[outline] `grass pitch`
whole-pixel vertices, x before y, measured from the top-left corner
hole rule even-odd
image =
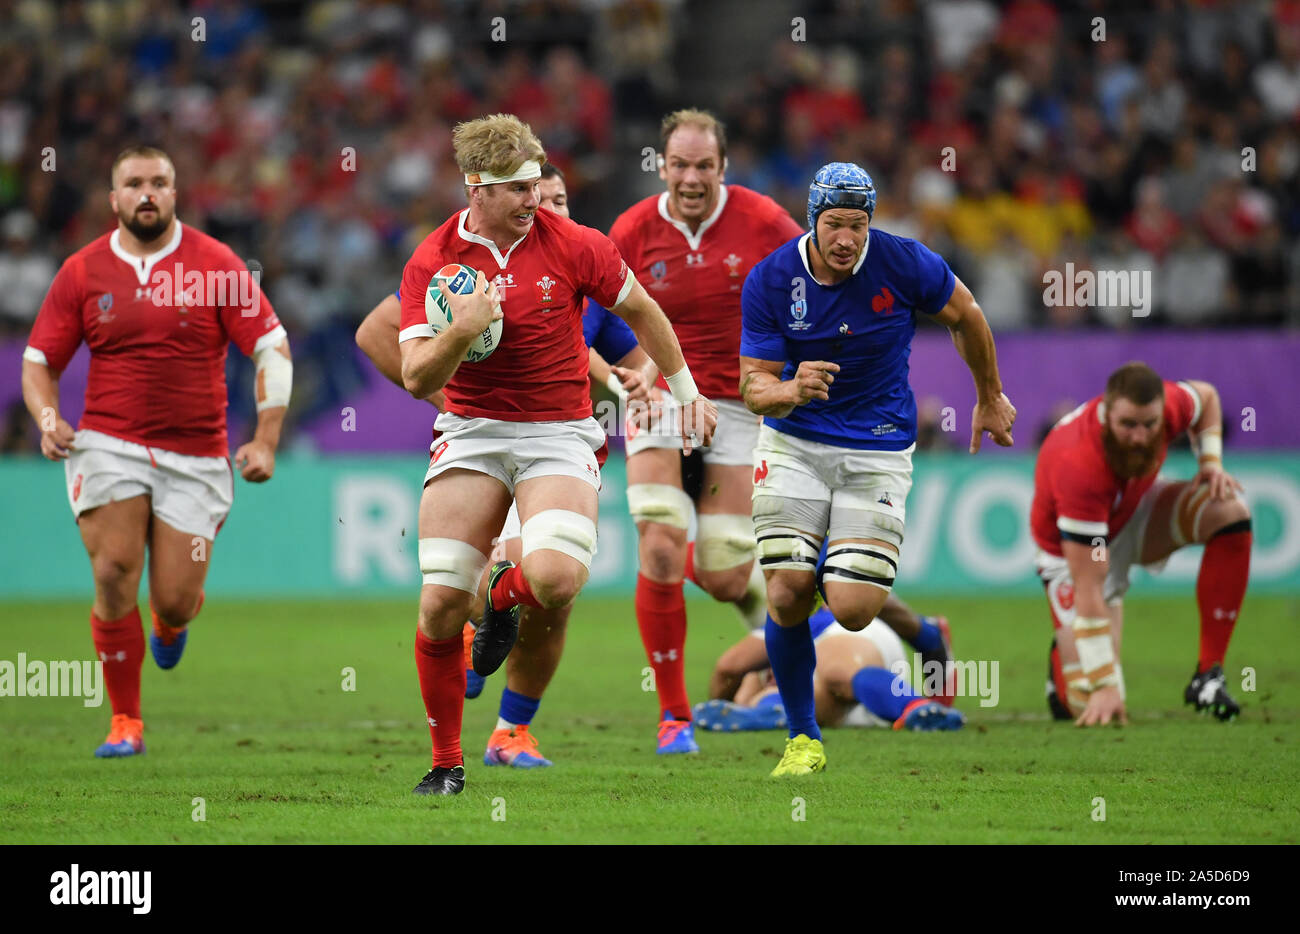
[[[645,665],[629,600],[580,599],[571,622],[565,659],[533,725],[553,769],[520,771],[480,764],[505,675],[495,675],[465,714],[467,790],[456,799],[416,799],[409,792],[428,768],[429,746],[413,661],[414,603],[207,602],[179,667],[162,673],[146,658],[143,691],[148,754],[129,760],[95,760],[90,753],[106,734],[110,707],[84,708],[81,698],[0,698],[0,842],[110,843],[323,842],[450,843],[528,842],[1295,843],[1300,837],[1300,803],[1297,793],[1300,693],[1299,600],[1248,598],[1229,656],[1229,688],[1245,708],[1233,725],[1208,721],[1181,705],[1198,643],[1192,596],[1177,600],[1130,598],[1124,651],[1131,723],[1126,729],[1082,730],[1048,721],[1043,695],[1049,627],[1041,598],[913,599],[918,610],[950,616],[958,658],[999,662],[999,703],[982,709],[976,697],[958,700],[970,723],[958,734],[914,734],[849,729],[827,732],[828,771],[797,782],[768,779],[783,744],[783,733],[701,734],[698,758],[655,755],[655,699],[641,690]],[[0,660],[91,658],[85,604],[0,604]],[[689,603],[688,682],[694,700],[701,699],[712,662],[742,632],[730,610],[696,598]],[[1241,689],[1245,667],[1254,668],[1255,691]],[[355,691],[342,690],[348,668],[355,671]]]

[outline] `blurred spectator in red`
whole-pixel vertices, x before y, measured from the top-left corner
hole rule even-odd
[[[1147,176],[1140,180],[1136,187],[1136,206],[1125,225],[1126,231],[1138,247],[1161,259],[1173,244],[1181,229],[1181,225],[1177,217],[1165,203],[1163,182],[1157,177]]]

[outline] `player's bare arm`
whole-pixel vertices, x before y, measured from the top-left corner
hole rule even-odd
[[[977,453],[986,431],[999,446],[1009,447],[1013,445],[1012,429],[1017,411],[1004,393],[998,372],[993,336],[983,313],[970,291],[958,277],[951,298],[934,319],[949,329],[957,351],[972,372],[977,393],[977,402],[973,412],[970,452]]]
[[[626,299],[611,310],[625,320],[636,336],[639,344],[656,367],[665,374],[674,398],[681,406],[681,421],[684,451],[689,454],[694,447],[707,447],[711,442],[717,422],[717,408],[706,398],[700,395],[690,374],[677,339],[666,316],[658,304],[645,291],[642,285],[634,280]]]
[[[41,432],[41,452],[48,460],[64,460],[74,447],[75,430],[59,413],[58,377],[45,365],[24,359],[22,366],[22,391],[25,404]]]
[[[740,356],[740,393],[747,407],[756,414],[780,418],[789,415],[795,407],[806,404],[814,399],[828,400],[830,387],[840,367],[831,361],[802,361],[792,379],[783,381],[780,377],[786,363],[780,361],[770,361]]]
[[[389,294],[367,315],[358,328],[355,337],[358,346],[367,356],[382,375],[395,385],[404,388],[401,372],[402,361],[398,338],[400,328],[401,306],[395,294]],[[445,408],[445,397],[441,391],[435,391],[425,399],[440,410]]]
[[[1127,724],[1124,702],[1119,693],[1117,668],[1119,660],[1111,630],[1112,619],[1104,598],[1104,584],[1109,565],[1104,548],[1067,540],[1062,542],[1062,552],[1068,564],[1075,591],[1075,617],[1072,628],[1081,668],[1079,675],[1068,684],[1070,689],[1087,695],[1087,703],[1084,711],[1075,722],[1077,726]]]
[[[400,344],[402,385],[414,398],[425,399],[445,386],[460,364],[473,341],[496,320],[503,317],[495,284],[489,284],[483,272],[478,271],[474,292],[465,295],[445,294],[446,300],[453,312],[453,321],[447,329],[433,338],[414,338]]]
[[[288,405],[292,381],[292,359],[287,339],[254,353],[256,380],[257,424],[253,439],[238,448],[235,454],[234,463],[246,481],[260,483],[270,479],[274,471],[276,450],[278,446]]]
[[[1188,380],[1188,384],[1197,392],[1201,401],[1201,417],[1189,428],[1189,435],[1198,455],[1198,473],[1196,479],[1197,484],[1209,484],[1212,500],[1226,500],[1235,498],[1237,493],[1243,490],[1241,484],[1224,470],[1222,455],[1222,405],[1216,387],[1206,381]]]

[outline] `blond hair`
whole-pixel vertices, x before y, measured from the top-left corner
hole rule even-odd
[[[501,113],[458,124],[454,129],[452,140],[456,160],[461,172],[467,175],[485,171],[502,177],[513,175],[525,161],[547,162],[546,154],[539,140],[528,125],[513,115]]]
[[[171,170],[173,185],[175,181],[175,166],[170,156],[164,151],[156,147],[145,145],[133,145],[123,150],[115,157],[110,170],[110,188],[116,188],[115,178],[117,169],[122,162],[132,157],[154,158],[166,161]]]
[[[674,132],[682,126],[692,126],[713,134],[717,143],[720,158],[725,161],[726,153],[726,133],[724,124],[709,111],[695,108],[686,108],[672,112],[663,118],[660,129],[661,145],[661,153],[666,155],[668,141]]]

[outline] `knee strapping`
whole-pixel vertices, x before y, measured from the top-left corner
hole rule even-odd
[[[627,500],[630,513],[636,522],[646,521],[655,522],[681,529],[687,529],[694,505],[684,491],[670,484],[659,484],[639,483],[630,485],[627,490]]]
[[[554,550],[573,558],[589,570],[596,551],[597,533],[595,524],[591,519],[580,513],[559,509],[550,509],[539,512],[523,523],[521,531],[523,557],[537,550]]]
[[[744,515],[705,514],[698,516],[698,531],[695,550],[695,566],[699,571],[725,571],[745,564],[754,558],[756,547],[752,518]]]
[[[441,538],[421,538],[418,544],[419,562],[424,584],[440,585],[466,591],[472,594],[476,593],[482,573],[487,564],[488,558],[471,545],[455,539]]]
[[[765,570],[785,569],[815,572],[821,544],[810,535],[791,528],[774,527],[765,530],[757,536],[756,550],[761,567]]]
[[[888,546],[872,543],[846,543],[829,548],[823,574],[824,579],[850,583],[870,584],[887,591],[891,590],[896,576],[898,551]]]

